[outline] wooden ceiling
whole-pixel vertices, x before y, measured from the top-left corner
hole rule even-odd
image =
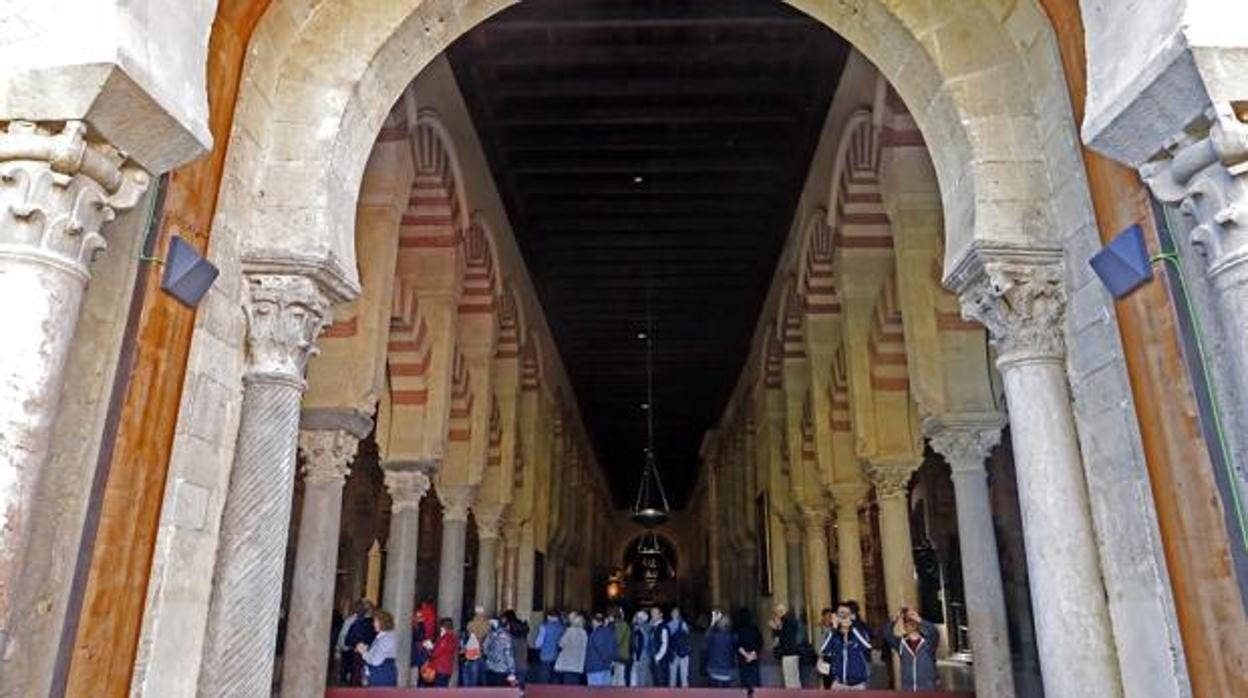
[[[630,506],[640,474],[645,440],[645,353],[637,335],[652,317],[655,338],[656,448],[660,471],[674,505],[684,504],[696,478],[698,449],[703,433],[715,423],[737,379],[823,123],[848,52],[848,44],[818,22],[774,0],[526,0],[465,34],[448,52],[596,448],[610,478],[617,506]]]

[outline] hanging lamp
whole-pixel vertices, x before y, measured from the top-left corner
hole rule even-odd
[[[658,472],[654,447],[654,415],[655,411],[653,381],[653,341],[652,322],[649,305],[649,296],[647,292],[647,328],[645,332],[639,333],[638,338],[645,341],[646,349],[647,402],[642,406],[646,413],[647,443],[644,453],[644,465],[637,495],[632,513],[632,519],[642,527],[653,528],[667,521],[670,516],[670,507]]]
[[[637,552],[641,555],[660,555],[664,552],[656,534],[651,530],[646,532],[638,539]]]

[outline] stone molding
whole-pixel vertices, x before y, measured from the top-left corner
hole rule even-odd
[[[1066,294],[1061,250],[1046,250],[1024,247],[977,245],[958,263],[946,283],[958,292],[964,319],[977,321],[986,327],[998,356],[998,367],[1021,361],[1049,360],[1060,361],[1065,357],[1065,325]]]
[[[467,522],[469,510],[473,502],[474,488],[470,486],[449,486],[439,488],[438,494],[443,507],[443,522]]]
[[[802,519],[795,517],[781,519],[783,522],[783,533],[786,544],[800,544],[802,540],[803,528]]]
[[[56,267],[75,275],[85,283],[90,277],[89,266],[98,252],[107,246],[101,227],[115,218],[116,212],[134,207],[151,184],[149,175],[109,144],[90,141],[85,122],[43,123],[10,120],[0,131],[0,256],[16,257]]]
[[[383,465],[383,476],[386,488],[392,500],[391,509],[392,513],[418,509],[421,501],[431,488],[431,481],[425,473],[417,470],[395,470]]]
[[[243,307],[247,320],[247,380],[251,382],[269,382],[292,383],[302,390],[305,384],[303,376],[308,361],[316,352],[315,339],[330,319],[328,300],[314,281],[302,275],[267,275],[247,274],[248,295]]]
[[[374,425],[372,418],[357,409],[349,407],[326,407],[322,408],[305,408],[301,411],[300,422],[301,429],[308,431],[327,431],[340,430],[345,431],[358,439],[365,439],[371,431]]]
[[[919,462],[884,461],[871,463],[867,472],[868,477],[875,487],[877,495],[880,499],[904,498],[908,495],[910,479],[919,466]]]
[[[942,455],[949,464],[954,476],[964,473],[984,473],[986,460],[1001,440],[1002,430],[1007,419],[998,412],[972,415],[952,415],[924,418],[922,427],[933,450]]]
[[[1223,276],[1243,277],[1248,261],[1248,124],[1240,121],[1227,105],[1215,118],[1207,134],[1176,149],[1171,158],[1142,166],[1139,173],[1159,200],[1178,205],[1180,212],[1196,224],[1190,234],[1192,243],[1207,259],[1209,277],[1217,284]]]
[[[359,438],[350,432],[343,430],[312,430],[302,429],[299,434],[299,449],[305,458],[303,473],[305,482],[309,484],[341,484],[350,472],[350,465],[358,450]]]

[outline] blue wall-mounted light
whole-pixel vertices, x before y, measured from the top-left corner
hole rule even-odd
[[[219,275],[219,270],[179,236],[175,235],[171,238],[164,264],[164,271],[161,282],[161,287],[176,299],[189,307],[195,307]]]
[[[1121,299],[1152,278],[1151,262],[1141,225],[1133,224],[1110,241],[1108,245],[1090,259],[1090,266],[1115,299]]]

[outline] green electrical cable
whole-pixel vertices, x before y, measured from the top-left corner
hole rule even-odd
[[[1213,425],[1224,468],[1227,472],[1230,493],[1243,544],[1248,548],[1248,522],[1245,518],[1244,505],[1241,498],[1223,426],[1217,391],[1210,372],[1208,356],[1205,348],[1203,330],[1200,324],[1200,320],[1193,307],[1184,271],[1179,254],[1173,251],[1158,253],[1149,258],[1150,264],[1161,262],[1169,262],[1175,270],[1186,310],[1191,320],[1195,343],[1203,379],[1210,393]]]

